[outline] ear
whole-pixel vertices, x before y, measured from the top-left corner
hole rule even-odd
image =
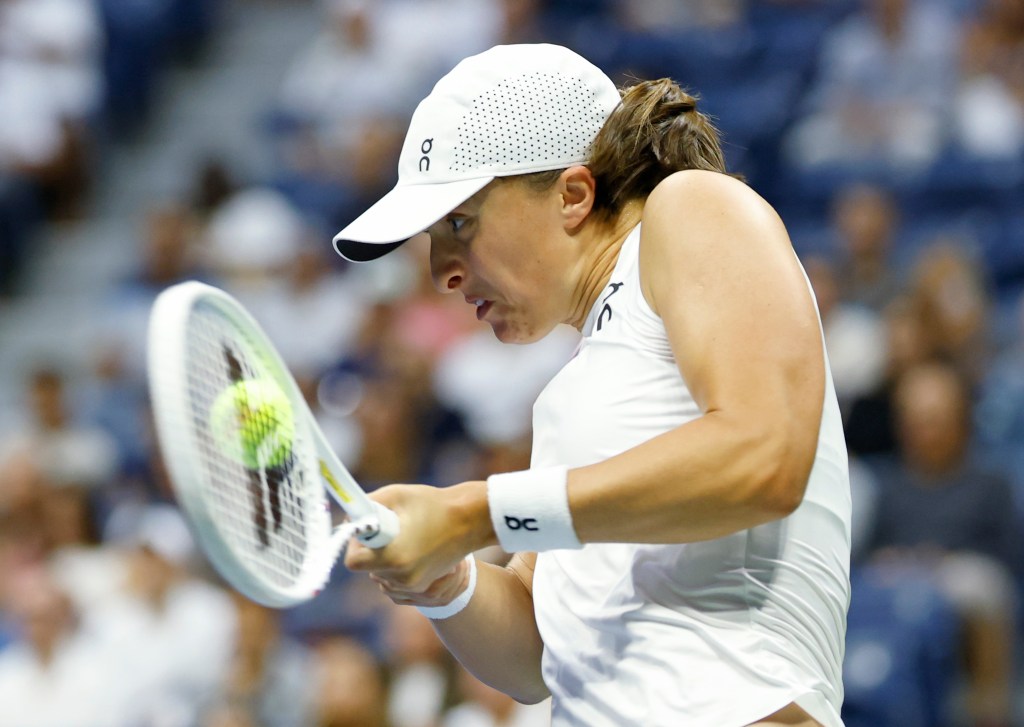
[[[571,233],[576,231],[589,215],[595,202],[596,180],[587,166],[578,165],[570,167],[563,171],[559,178],[559,191],[561,198],[561,213],[566,231]]]

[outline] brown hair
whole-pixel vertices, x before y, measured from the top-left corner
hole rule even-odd
[[[622,100],[594,140],[588,165],[597,182],[594,211],[602,220],[614,219],[628,201],[645,199],[660,182],[678,170],[697,169],[728,173],[717,130],[707,115],[697,111],[698,97],[687,93],[669,78],[645,81],[620,89]],[[519,178],[538,191],[546,189],[559,177],[561,170],[524,175]]]

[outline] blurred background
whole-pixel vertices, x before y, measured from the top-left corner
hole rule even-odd
[[[302,607],[273,613],[230,593],[205,564],[176,511],[153,439],[144,375],[145,324],[152,300],[165,286],[191,278],[217,283],[247,304],[285,354],[334,446],[367,488],[390,482],[452,483],[528,466],[531,401],[576,346],[576,333],[563,330],[530,347],[501,347],[461,301],[433,293],[422,247],[412,243],[372,266],[348,267],[330,248],[330,236],[391,186],[404,129],[416,103],[461,58],[497,43],[555,41],[585,54],[617,80],[670,76],[695,93],[721,129],[731,166],[780,211],[816,291],[847,431],[855,502],[853,592],[844,675],[849,727],[1003,727],[1024,722],[1022,609],[1024,506],[1024,6],[1021,0],[0,0],[0,727],[345,727],[463,727],[547,725],[546,709],[520,707],[458,670],[417,611],[391,607],[369,582],[337,568],[325,593]]]

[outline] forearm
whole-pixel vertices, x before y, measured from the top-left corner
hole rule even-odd
[[[477,588],[465,609],[452,617],[432,622],[440,638],[455,657],[480,680],[524,703],[536,703],[547,697],[548,692],[541,677],[541,658],[543,647],[534,616],[532,598],[527,587],[513,570],[478,561]]]
[[[692,542],[720,537],[789,515],[800,502],[813,459],[813,445],[793,446],[793,438],[782,431],[764,431],[750,426],[740,425],[718,412],[708,414],[607,460],[569,471],[568,493],[574,528],[581,542]],[[784,431],[786,425],[780,421],[776,426]]]

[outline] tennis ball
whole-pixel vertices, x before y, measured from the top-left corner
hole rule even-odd
[[[295,423],[290,403],[281,388],[272,379],[252,379],[235,382],[219,394],[210,409],[209,424],[215,440],[224,454],[251,469],[263,469],[276,467],[285,463],[291,453],[295,431]]]

